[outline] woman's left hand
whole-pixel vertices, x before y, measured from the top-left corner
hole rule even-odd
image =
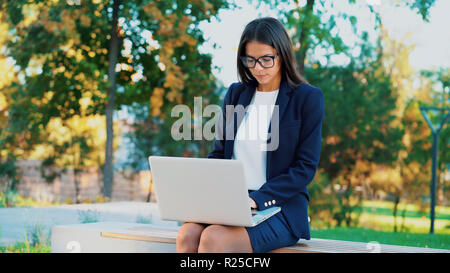
[[[256,209],[257,207],[257,205],[255,201],[250,197],[249,198],[249,203],[251,208]]]

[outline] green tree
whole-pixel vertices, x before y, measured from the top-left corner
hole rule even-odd
[[[401,145],[402,129],[391,125],[395,119],[393,112],[396,106],[396,95],[375,51],[375,48],[365,45],[360,57],[354,59],[347,67],[321,67],[318,63],[307,69],[305,74],[309,81],[314,85],[320,86],[324,91],[325,105],[325,116],[323,124],[323,143],[320,166],[327,174],[328,178],[333,182],[331,189],[339,196],[337,205],[341,209],[333,215],[339,226],[343,223],[352,225],[352,214],[361,203],[362,195],[354,190],[358,186],[362,186],[364,181],[369,177],[371,168],[365,166],[369,162],[380,164],[391,164],[397,158]]]
[[[34,145],[42,142],[42,133],[52,118],[69,119],[82,113],[80,101],[89,100],[89,107],[85,110],[85,115],[106,114],[107,140],[105,144],[104,195],[110,198],[113,181],[112,171],[111,141],[113,133],[111,126],[113,110],[136,103],[149,105],[149,114],[160,123],[164,123],[172,106],[190,99],[195,95],[208,94],[214,90],[215,80],[211,75],[211,56],[198,53],[197,48],[204,40],[198,26],[201,21],[210,19],[219,9],[228,6],[223,0],[201,1],[115,1],[80,1],[79,5],[70,5],[65,1],[20,1],[0,1],[5,16],[1,19],[8,24],[12,37],[8,42],[6,55],[14,59],[19,80],[6,87],[12,99],[9,108],[11,125],[6,128],[1,140],[6,150],[17,138],[18,132],[26,132],[21,145],[28,150],[32,150]]]

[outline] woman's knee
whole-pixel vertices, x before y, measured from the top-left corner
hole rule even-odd
[[[176,241],[177,252],[197,252],[200,236],[205,226],[200,224],[192,223],[184,223],[178,231]]]
[[[206,228],[201,234],[198,250],[200,252],[226,252],[227,248],[226,243],[224,240],[224,227],[220,225],[211,225]]]

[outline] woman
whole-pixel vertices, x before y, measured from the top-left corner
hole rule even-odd
[[[281,207],[281,212],[254,227],[246,227],[185,223],[180,227],[177,237],[177,252],[266,252],[294,244],[301,238],[310,240],[308,216],[308,207],[309,195],[306,187],[313,179],[319,162],[321,145],[321,130],[324,111],[323,95],[321,90],[308,84],[304,78],[297,72],[292,43],[282,24],[274,18],[262,18],[251,21],[244,30],[239,44],[237,65],[240,82],[231,85],[224,99],[223,113],[227,105],[242,105],[243,107],[270,106],[272,115],[257,115],[259,111],[247,111],[245,118],[237,122],[237,129],[233,127],[234,138],[216,139],[213,150],[207,158],[216,158],[241,160],[244,164],[249,191],[249,201],[253,209],[261,210],[276,206]],[[248,140],[244,131],[256,124],[259,130],[271,133],[271,128],[279,127],[275,137],[279,138],[275,149],[266,149],[269,145],[267,140]],[[228,124],[231,120],[226,120],[228,115],[223,115],[224,121]],[[275,120],[274,108],[279,116]],[[231,130],[229,126],[224,126],[225,130]]]

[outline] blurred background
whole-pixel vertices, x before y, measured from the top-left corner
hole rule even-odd
[[[147,156],[154,155],[204,157],[211,151],[213,142],[205,139],[175,141],[171,136],[171,126],[179,117],[171,117],[172,107],[183,103],[193,110],[194,97],[202,97],[203,108],[211,103],[221,105],[223,97],[230,84],[237,81],[236,54],[240,36],[246,24],[257,17],[275,16],[283,23],[292,39],[299,69],[309,82],[323,90],[325,101],[321,161],[316,177],[309,187],[311,198],[309,210],[313,237],[363,241],[375,240],[386,243],[450,249],[450,129],[445,120],[450,104],[450,37],[449,0],[354,0],[336,1],[314,0],[262,0],[258,1],[216,0],[196,1],[174,0],[50,0],[46,1],[0,0],[0,179],[0,207],[40,206],[117,201],[155,202]],[[433,134],[425,116],[435,128],[442,127],[438,135],[434,231],[430,227]],[[422,113],[420,107],[435,107]],[[210,119],[202,118],[200,126]]]

